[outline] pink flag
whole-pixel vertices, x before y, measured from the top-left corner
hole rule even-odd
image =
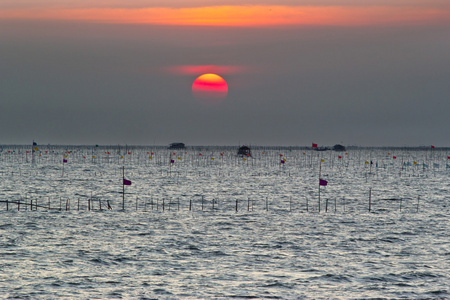
[[[132,183],[130,180],[124,179],[123,180],[123,185],[131,185]]]

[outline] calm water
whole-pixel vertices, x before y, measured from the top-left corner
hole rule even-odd
[[[96,160],[92,159],[92,150],[80,148],[68,155],[63,174],[61,159],[66,149],[59,149],[33,164],[16,149],[16,156],[2,152],[1,201],[8,201],[8,212],[5,202],[0,202],[0,297],[7,298],[290,298],[450,298],[449,187],[445,153],[433,155],[424,151],[399,153],[396,161],[384,151],[367,151],[351,152],[340,160],[335,153],[315,154],[292,151],[281,153],[287,161],[281,166],[279,151],[267,151],[245,161],[219,150],[200,154],[193,150],[183,154],[167,155],[167,151],[139,149],[122,160],[116,153],[113,159],[95,152]],[[126,188],[125,211],[121,211],[122,199],[122,166],[125,166],[125,177],[134,183]],[[321,212],[318,206],[318,169],[329,184],[321,189]],[[38,205],[37,210],[30,210],[30,201]],[[370,190],[371,212],[367,209]],[[92,211],[87,211],[92,196]],[[113,210],[105,210],[108,201]]]

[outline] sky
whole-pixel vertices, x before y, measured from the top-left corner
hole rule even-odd
[[[450,0],[228,0],[113,0],[109,1],[65,0],[1,0],[0,8],[0,144],[31,144],[34,139],[38,144],[165,145],[174,142],[183,142],[187,145],[239,145],[310,146],[313,142],[320,145],[402,146],[450,147]],[[216,101],[202,101],[191,90],[197,77],[207,73],[217,74],[227,82],[228,95]]]

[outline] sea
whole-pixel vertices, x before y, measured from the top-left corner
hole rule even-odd
[[[237,147],[190,147],[182,149],[168,149],[162,146],[104,146],[0,145],[0,298],[7,299],[345,299],[450,299],[450,224],[449,220],[450,166],[450,150],[433,148],[350,148],[342,152],[318,151],[305,147],[251,147],[251,155],[237,155]]]

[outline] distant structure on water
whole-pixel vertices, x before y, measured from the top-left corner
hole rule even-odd
[[[333,146],[332,150],[337,151],[346,151],[346,150],[345,146],[338,144],[337,144]]]
[[[346,150],[345,146],[338,144],[334,145],[332,148],[326,147],[320,147],[312,148],[316,151],[326,151],[330,150],[337,151],[346,151]]]
[[[238,150],[237,155],[250,157],[252,156],[251,153],[251,149],[247,146],[241,146]]]
[[[168,148],[169,149],[184,149],[186,148],[184,143],[171,143]]]

